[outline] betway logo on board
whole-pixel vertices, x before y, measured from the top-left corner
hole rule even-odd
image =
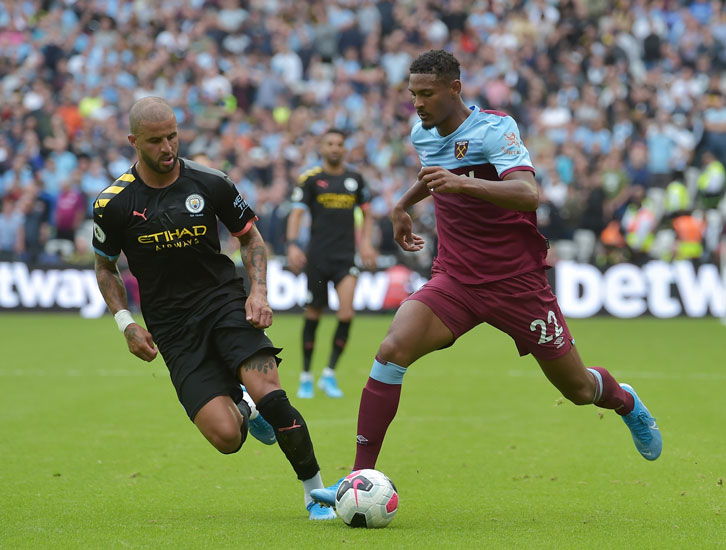
[[[630,318],[649,313],[656,317],[667,318],[685,314],[689,317],[702,317],[706,316],[723,317],[726,313],[726,273],[720,274],[716,265],[704,264],[697,268],[689,262],[678,262],[670,263],[654,261],[640,267],[630,264],[618,264],[603,272],[591,265],[564,261],[557,264],[555,270],[555,290],[560,307],[566,317],[579,318],[589,317],[604,311],[616,317]]]
[[[604,313],[623,319],[648,314],[663,318],[685,315],[689,317],[726,317],[726,273],[720,273],[715,265],[708,264],[695,268],[690,262],[652,262],[642,267],[626,264],[616,265],[603,272],[591,265],[560,261],[554,270],[554,286],[561,309],[567,317],[582,318]],[[94,270],[90,269],[59,268],[30,269],[22,262],[0,262],[0,310],[77,310],[85,317],[98,317],[106,313],[106,305],[97,287]],[[359,311],[377,311],[396,308],[402,299],[422,285],[426,279],[402,266],[395,266],[385,271],[361,273],[354,298],[354,308]],[[275,311],[284,311],[304,306],[307,289],[305,275],[295,275],[284,269],[280,260],[271,259],[268,266],[268,301]],[[329,302],[332,309],[338,308],[337,294],[329,285]]]
[[[371,272],[360,272],[354,296],[354,310],[380,311],[384,309],[395,309],[403,298],[423,285],[428,280],[402,266],[395,266],[385,271]],[[280,260],[271,259],[268,264],[268,300],[272,310],[283,311],[299,307],[304,307],[307,293],[307,280],[304,274],[296,275],[284,269]],[[337,295],[332,284],[328,285],[328,302],[331,309],[337,310],[339,305]]]
[[[100,317],[106,310],[106,305],[97,285],[94,271],[90,269],[59,268],[55,269],[35,269],[29,270],[27,264],[20,262],[0,262],[0,309],[78,309],[83,317]]]

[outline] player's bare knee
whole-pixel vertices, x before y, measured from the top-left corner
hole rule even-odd
[[[405,347],[393,335],[389,334],[385,338],[379,347],[377,356],[388,362],[392,362],[398,365],[408,365],[409,363]]]
[[[583,384],[577,387],[573,387],[562,390],[563,396],[574,404],[579,406],[584,405],[592,404],[594,395],[593,390],[589,385]]]
[[[229,426],[218,427],[211,433],[205,434],[210,443],[222,454],[232,454],[237,452],[241,448],[243,441],[243,435],[240,426],[227,425]]]
[[[225,438],[215,438],[212,442],[213,446],[222,454],[233,454],[239,451],[242,446],[242,439],[241,434],[239,431],[235,437]]]

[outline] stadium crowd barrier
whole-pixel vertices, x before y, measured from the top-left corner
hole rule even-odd
[[[620,318],[630,318],[646,315],[662,318],[682,316],[726,318],[726,271],[713,264],[695,265],[689,262],[672,262],[653,261],[642,266],[618,264],[602,270],[592,265],[562,260],[548,273],[563,313],[569,318],[583,318],[599,315],[608,315]],[[0,312],[43,311],[70,311],[88,318],[101,317],[106,311],[106,306],[96,284],[95,273],[91,267],[32,267],[22,262],[0,262]],[[396,265],[385,270],[361,272],[354,300],[355,309],[362,312],[393,311],[403,299],[426,282],[426,277],[401,265]],[[282,261],[273,257],[268,265],[268,298],[273,311],[301,311],[304,304],[307,289],[305,275],[296,275],[285,269]],[[337,309],[337,297],[331,285],[329,289],[330,309]]]

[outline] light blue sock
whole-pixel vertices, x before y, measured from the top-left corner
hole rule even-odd
[[[597,403],[602,396],[603,388],[603,383],[601,374],[596,370],[591,368],[587,368],[588,371],[593,374],[596,382],[596,387],[594,397],[592,403]]]
[[[393,385],[401,385],[403,380],[404,375],[407,369],[392,362],[383,362],[376,358],[371,369],[370,377],[382,383]]]

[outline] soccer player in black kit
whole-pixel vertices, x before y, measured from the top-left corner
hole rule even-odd
[[[370,193],[362,176],[345,165],[345,135],[340,129],[329,129],[322,135],[320,148],[323,164],[308,170],[301,175],[291,197],[293,205],[287,224],[287,247],[288,265],[293,272],[305,270],[308,287],[303,330],[303,365],[297,397],[312,398],[314,394],[311,361],[315,344],[315,334],[323,308],[328,305],[328,281],[333,282],[339,301],[337,316],[338,322],[328,363],[317,384],[329,397],[340,398],[343,394],[337,383],[335,371],[338,360],[346,345],[354,312],[353,301],[359,271],[355,264],[356,236],[354,209],[358,205],[363,213],[363,223],[359,251],[364,267],[374,267],[376,254],[371,244],[372,219],[368,212]],[[305,208],[309,210],[312,220],[311,235],[306,255],[298,239],[301,219]]]
[[[310,519],[332,519],[336,516],[310,499],[310,490],[323,486],[311,439],[303,417],[290,403],[280,384],[277,368],[281,349],[274,347],[263,330],[272,324],[272,311],[267,300],[266,276],[267,262],[264,243],[255,225],[256,216],[226,174],[178,157],[177,121],[171,108],[162,98],[146,97],[131,107],[129,143],[137,150],[138,161],[99,195],[94,204],[94,229],[95,269],[99,288],[133,354],[146,361],[152,361],[160,350],[180,401],[192,421],[212,445],[223,454],[237,453],[246,439],[252,412],[239,385],[243,383],[260,413],[274,429],[277,441],[304,487],[305,503]],[[126,293],[116,265],[121,251],[126,255],[130,270],[138,278],[142,311],[148,331],[135,322],[128,311]],[[251,282],[248,294],[230,259],[220,253],[218,219],[239,241],[244,265]]]

